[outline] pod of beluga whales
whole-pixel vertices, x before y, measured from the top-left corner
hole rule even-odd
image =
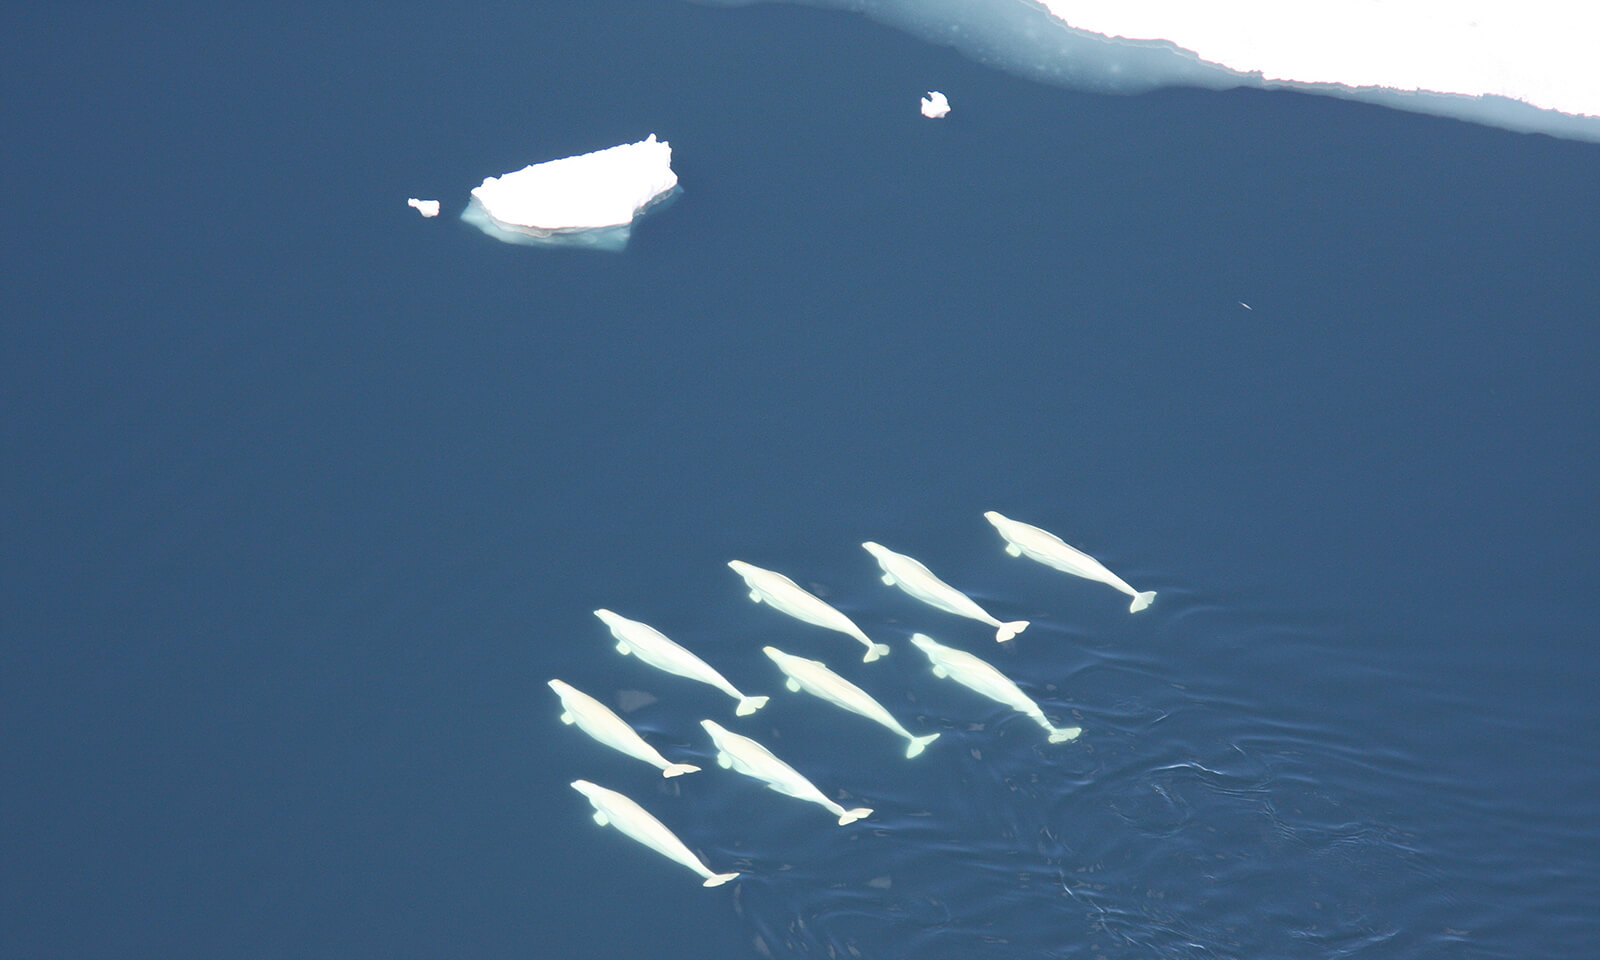
[[[718,766],[763,782],[773,791],[820,806],[844,826],[873,814],[869,807],[846,809],[760,742],[704,718],[699,724],[712,741]],[[714,668],[649,625],[601,608],[594,613],[611,631],[618,654],[634,656],[659,670],[710,685],[736,701],[735,715],[746,717],[765,707],[769,697],[745,695]],[[787,690],[806,693],[879,724],[907,741],[906,758],[917,758],[940,734],[913,735],[873,696],[831,670],[826,664],[766,646],[762,649],[784,675]],[[1056,728],[1036,703],[998,669],[969,652],[940,644],[923,633],[914,633],[910,641],[928,657],[935,677],[950,679],[1033,720],[1044,729],[1051,744],[1076,740],[1082,728]],[[628,796],[579,778],[570,785],[590,801],[596,823],[610,826],[701,876],[704,887],[717,887],[739,876],[738,872],[715,873],[659,820]],[[734,559],[727,565],[745,581],[750,599],[802,621],[850,636],[865,646],[864,662],[873,662],[890,653],[888,645],[872,641],[850,618],[780,573]],[[984,515],[1005,541],[1008,555],[1026,557],[1069,574],[1106,584],[1131,597],[1130,613],[1146,609],[1157,594],[1137,591],[1098,561],[1047,531],[991,511]],[[883,581],[932,607],[995,627],[997,643],[1012,639],[1027,629],[1028,621],[1001,621],[914,559],[869,540],[861,545],[880,563]],[[599,743],[656,767],[666,779],[701,771],[697,765],[671,762],[604,704],[559,679],[548,682],[562,702],[561,722],[578,727]]]

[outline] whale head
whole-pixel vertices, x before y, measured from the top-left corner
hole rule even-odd
[[[704,719],[699,723],[714,740],[722,734],[727,733],[726,729],[710,719]]]
[[[1004,523],[1011,521],[997,511],[991,511],[984,512],[985,519],[998,528]]]
[[[910,638],[912,642],[926,653],[932,654],[936,652],[941,646],[924,634],[916,633]]]

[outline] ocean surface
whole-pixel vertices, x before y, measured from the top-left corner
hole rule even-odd
[[[725,9],[664,0],[506,3],[9,5],[1,15],[0,519],[0,955],[11,960],[192,957],[993,960],[1024,958],[1590,957],[1600,939],[1600,147],[1288,93],[1181,91],[1106,97],[1033,84],[847,13],[783,6]],[[455,218],[481,178],[653,134],[671,142],[683,195],[639,224],[622,254],[499,245]],[[697,721],[708,717],[766,744],[835,798],[876,812],[852,826],[720,768]],[[592,611],[603,606],[655,625],[770,705],[742,719],[724,694],[620,656]],[[1159,598],[1138,615],[1115,590],[1005,555],[986,509],[1049,528]],[[914,760],[890,731],[784,687],[765,645],[825,661],[934,743]],[[750,603],[728,559],[783,570],[894,649],[868,665],[858,643]],[[1002,618],[1033,621],[1012,643],[882,585],[865,539],[911,554]],[[913,631],[989,659],[1079,739],[1051,745],[1033,721],[931,674]],[[628,793],[733,882],[718,888],[590,818],[577,777]],[[668,757],[707,769],[671,780],[559,723],[553,676],[608,702]],[[930,88],[950,95],[951,117],[924,121],[916,102]],[[411,195],[445,201],[437,221],[405,208]]]

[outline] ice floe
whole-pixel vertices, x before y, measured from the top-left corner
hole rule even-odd
[[[417,210],[423,218],[436,218],[440,214],[441,205],[439,200],[427,200],[415,198],[410,198],[406,201],[408,206]]]
[[[1593,61],[1600,19],[1592,5],[1529,0],[1515,4],[1480,0],[1385,2],[1362,0],[1337,6],[1271,3],[1254,0],[1212,0],[1204,4],[1164,0],[1040,0],[1057,17],[1073,27],[1111,37],[1167,41],[1205,60],[1273,82],[1323,84],[1511,98],[1538,107],[1573,114],[1600,115],[1600,74]]]
[[[1446,116],[1492,127],[1600,142],[1600,69],[1595,68],[1596,37],[1600,37],[1600,4],[1556,0],[1355,0],[1339,5],[1286,4],[1275,0],[1023,0],[1003,3],[973,3],[968,0],[804,0],[814,6],[851,8],[935,43],[954,46],[969,57],[1042,82],[1095,92],[1138,93],[1165,86],[1282,88],[1361,101],[1412,112]]]
[[[461,218],[506,243],[578,246],[620,251],[630,239],[632,223],[640,214],[674,196],[679,179],[671,168],[671,145],[651,134],[646,140],[537,164],[497,177],[489,177],[471,192],[471,201]]]
[[[940,119],[948,115],[950,111],[950,105],[946,95],[938,91],[929,91],[926,96],[921,99],[921,112],[924,117],[931,119]]]

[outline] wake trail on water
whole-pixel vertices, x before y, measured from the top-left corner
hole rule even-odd
[[[1224,670],[1183,677],[1155,651],[1083,645],[1070,639],[1065,625],[1045,620],[1029,631],[1037,646],[1003,663],[1007,673],[1040,697],[1045,712],[1085,727],[1084,739],[1072,745],[1050,745],[1027,717],[944,690],[921,688],[890,708],[944,735],[915,766],[844,754],[811,757],[808,768],[828,783],[850,783],[853,795],[876,810],[856,834],[823,838],[752,823],[735,904],[764,956],[898,958],[1122,957],[1325,956],[1372,945],[1409,950],[1428,939],[1402,922],[1438,873],[1411,833],[1387,821],[1362,780],[1408,767],[1409,759],[1379,750],[1376,761],[1337,730],[1273,718],[1269,705],[1230,684]],[[1453,915],[1438,920],[1438,930],[1470,922]],[[1434,904],[1438,913],[1460,914],[1460,904]],[[1261,904],[1273,906],[1271,922],[1262,922]]]

